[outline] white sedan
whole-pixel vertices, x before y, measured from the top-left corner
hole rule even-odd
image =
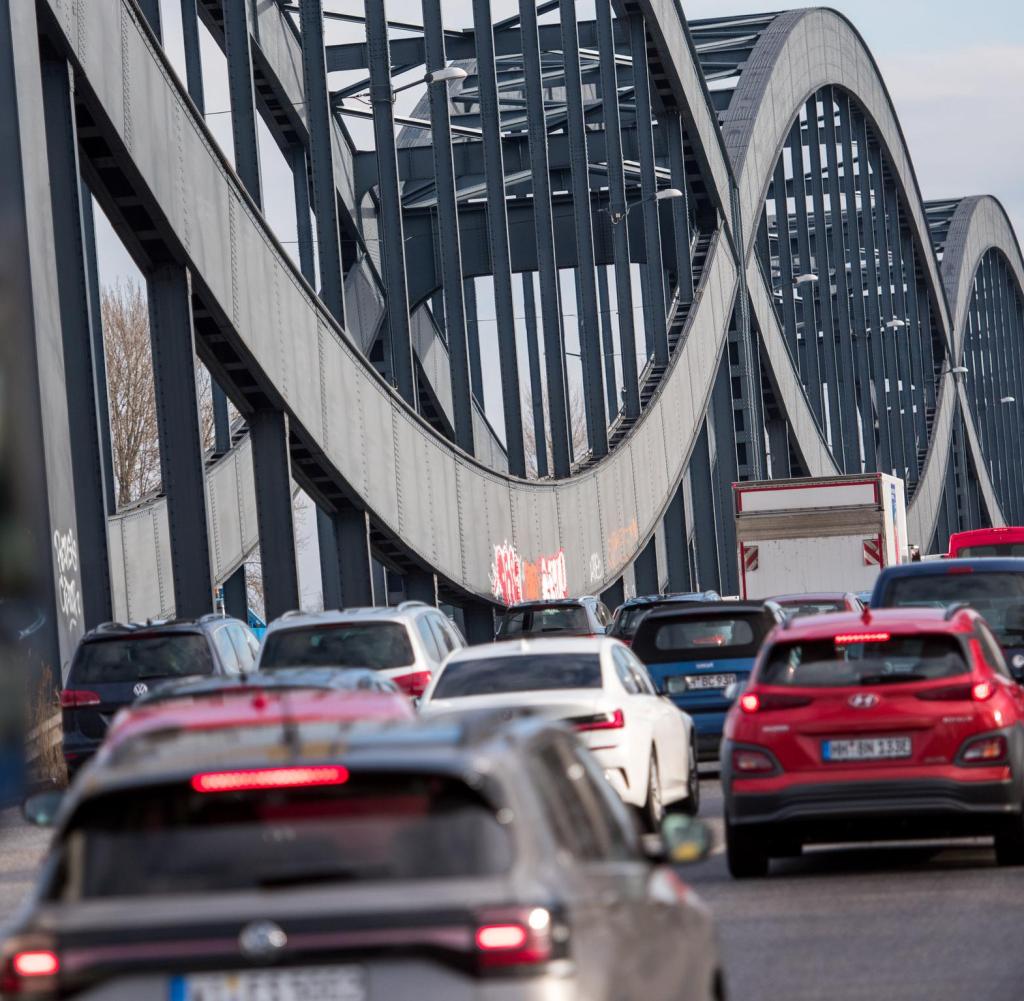
[[[625,802],[639,809],[648,828],[656,829],[666,809],[696,813],[700,803],[694,728],[691,718],[658,693],[644,665],[623,643],[609,637],[593,638],[558,638],[511,641],[456,650],[445,662],[422,696],[420,707],[422,715],[485,709],[525,709],[570,723],[604,769],[607,778]]]

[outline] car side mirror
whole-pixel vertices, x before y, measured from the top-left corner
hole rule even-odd
[[[653,839],[659,845],[656,852],[653,845],[648,853],[652,858],[671,864],[687,864],[702,861],[710,855],[714,845],[714,839],[710,827],[703,821],[685,814],[673,813],[665,816],[660,827],[660,836]]]
[[[1007,663],[1010,671],[1014,679],[1020,684],[1024,684],[1024,654],[1017,654],[1007,658]]]
[[[747,686],[746,681],[734,681],[725,688],[723,693],[725,698],[729,701],[736,701],[743,693]]]
[[[63,790],[52,789],[40,792],[30,796],[22,803],[22,814],[27,821],[37,827],[52,827],[55,821],[65,794]]]

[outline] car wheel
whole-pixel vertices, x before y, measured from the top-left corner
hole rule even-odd
[[[652,754],[649,767],[647,796],[643,810],[643,819],[645,827],[649,832],[656,833],[660,830],[665,810],[662,795],[658,765],[656,756]]]
[[[769,869],[769,857],[763,846],[756,841],[750,834],[726,823],[726,845],[727,863],[730,874],[737,879],[766,877]]]
[[[1001,866],[1017,866],[1024,865],[1024,815],[1019,814],[1007,820],[1006,825],[995,834],[995,851],[997,864]]]
[[[699,813],[701,793],[697,750],[695,742],[691,742],[689,750],[689,757],[687,783],[687,795],[680,805],[682,811],[691,816],[695,816]]]

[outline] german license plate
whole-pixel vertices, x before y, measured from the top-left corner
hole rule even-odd
[[[251,971],[195,974],[173,978],[170,987],[169,1001],[366,1001],[368,995],[364,970],[357,966],[325,966]]]
[[[690,675],[677,677],[668,679],[668,692],[673,693],[685,691],[700,691],[724,689],[737,680],[736,673],[720,673],[716,674]]]
[[[822,741],[822,756],[824,761],[836,762],[907,758],[911,756],[911,738],[907,736],[867,738]]]

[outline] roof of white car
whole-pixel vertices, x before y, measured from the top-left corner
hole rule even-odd
[[[359,621],[398,621],[407,620],[410,615],[431,608],[426,603],[417,601],[405,601],[396,606],[362,607],[354,607],[313,612],[289,611],[268,623],[268,630],[286,629],[328,624],[349,623]]]
[[[468,647],[450,654],[449,662],[482,659],[491,659],[498,656],[522,656],[559,654],[590,653],[598,654],[620,643],[612,637],[552,637],[550,638],[506,640]]]

